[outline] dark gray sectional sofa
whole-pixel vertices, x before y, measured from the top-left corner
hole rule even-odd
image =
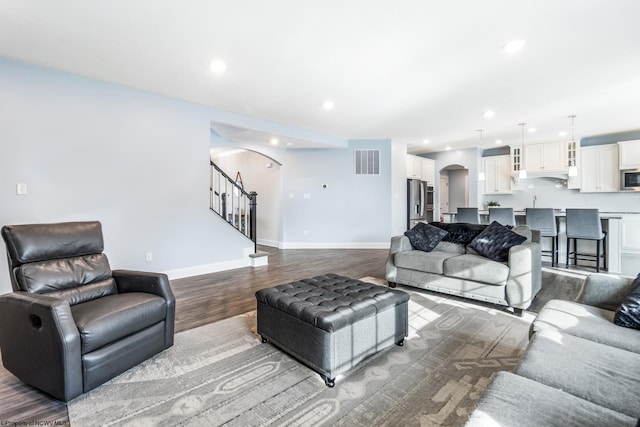
[[[508,427],[547,426],[636,426],[640,424],[640,330],[618,326],[613,322],[615,311],[629,294],[634,279],[612,275],[594,274],[588,277],[578,302],[552,300],[545,305],[532,324],[530,344],[514,373],[499,372],[481,398],[465,427],[492,426]]]

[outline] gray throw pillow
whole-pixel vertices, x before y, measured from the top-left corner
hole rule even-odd
[[[469,246],[479,254],[495,261],[503,262],[508,260],[509,249],[526,241],[526,237],[516,233],[496,221],[494,221],[473,239]]]
[[[619,326],[636,329],[640,329],[640,274],[638,274],[631,287],[631,291],[624,301],[616,311],[614,318],[614,323]]]
[[[424,223],[419,223],[411,229],[404,233],[409,239],[413,247],[416,249],[428,252],[432,251],[437,245],[448,233],[448,232],[437,227]]]

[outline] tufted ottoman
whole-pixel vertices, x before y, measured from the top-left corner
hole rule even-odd
[[[269,341],[318,372],[330,388],[334,385],[336,375],[346,371],[367,357],[393,344],[403,345],[408,329],[408,305],[409,295],[405,292],[333,274],[329,274],[256,291],[257,307],[257,331],[265,342]]]

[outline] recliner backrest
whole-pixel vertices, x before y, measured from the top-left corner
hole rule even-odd
[[[106,255],[102,253],[104,246],[101,224],[97,221],[91,222],[73,222],[50,224],[9,225],[2,228],[2,236],[6,245],[12,286],[15,291],[46,294],[55,297],[65,299],[72,305],[107,295],[118,293]]]

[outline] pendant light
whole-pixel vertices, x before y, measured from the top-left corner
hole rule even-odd
[[[577,146],[575,142],[574,135],[574,120],[577,115],[571,115],[567,117],[571,119],[571,144],[573,156],[570,161],[568,172],[568,177],[578,177],[578,169],[576,164],[577,156]]]
[[[524,159],[524,135],[526,123],[520,123],[517,125],[521,126],[522,137],[521,142],[520,165],[519,176],[519,179],[527,179],[527,174],[524,164],[525,166]]]
[[[477,130],[480,134],[480,171],[478,175],[478,181],[482,182],[486,180],[486,179],[483,167],[483,129],[479,129]]]

